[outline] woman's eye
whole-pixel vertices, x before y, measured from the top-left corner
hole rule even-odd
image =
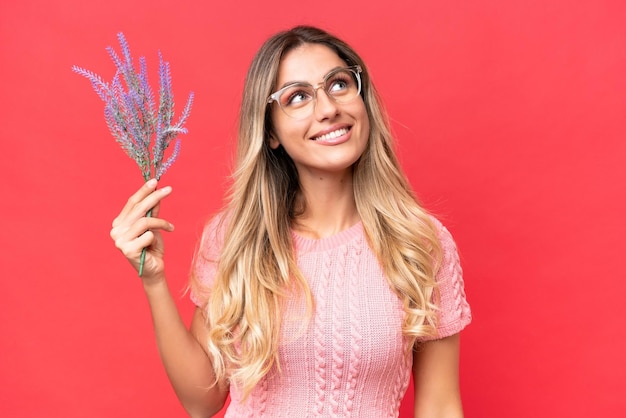
[[[336,79],[331,81],[328,91],[331,92],[336,92],[344,90],[348,88],[349,86],[349,80],[341,79]]]
[[[284,105],[289,106],[293,106],[301,104],[309,100],[311,95],[304,91],[300,90],[297,91],[291,92],[290,93],[286,95],[286,99],[283,103]]]

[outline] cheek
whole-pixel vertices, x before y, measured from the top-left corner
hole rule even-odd
[[[359,97],[358,101],[355,101],[354,104],[353,113],[359,121],[364,124],[368,123],[369,119],[367,110],[366,106],[362,97]]]
[[[370,121],[368,113],[366,108],[364,104],[362,104],[359,110],[358,117],[358,119],[362,127],[363,134],[366,138],[369,137],[370,131]]]
[[[364,106],[362,116],[364,126],[366,126],[368,131],[369,131],[370,125],[370,119],[367,111]]]
[[[296,120],[284,115],[279,109],[280,114],[273,113],[271,119],[273,128],[271,132],[272,140],[275,140],[277,144],[279,143],[283,144],[290,141],[305,138],[310,127],[310,121],[306,120]]]

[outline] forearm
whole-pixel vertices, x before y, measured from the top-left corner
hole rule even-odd
[[[427,405],[420,405],[418,400],[416,400],[416,404],[414,410],[414,418],[464,418],[463,409],[461,404],[460,397],[455,399],[449,399],[445,402],[438,404],[431,402],[423,402]]]
[[[214,384],[214,374],[210,360],[198,341],[187,328],[181,318],[173,298],[167,286],[167,281],[163,280],[144,286],[152,314],[155,335],[160,355],[168,377],[180,401],[192,417],[202,417],[211,416],[222,408],[228,391],[222,386]]]
[[[415,397],[414,395],[414,418],[463,418],[463,412],[459,383],[459,360],[460,340],[459,333],[442,339],[425,342],[416,347],[414,354],[414,361],[413,366]]]

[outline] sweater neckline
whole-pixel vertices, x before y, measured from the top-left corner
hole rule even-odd
[[[317,239],[305,237],[292,230],[291,230],[294,247],[298,253],[317,252],[328,251],[346,244],[361,236],[363,232],[362,226],[362,222],[358,221],[357,223],[350,227],[331,236]]]

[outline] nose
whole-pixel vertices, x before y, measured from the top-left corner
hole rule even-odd
[[[314,109],[315,117],[319,120],[330,118],[334,116],[338,113],[338,108],[337,104],[328,94],[322,87],[323,86],[319,86],[315,89],[316,93],[315,107]]]

